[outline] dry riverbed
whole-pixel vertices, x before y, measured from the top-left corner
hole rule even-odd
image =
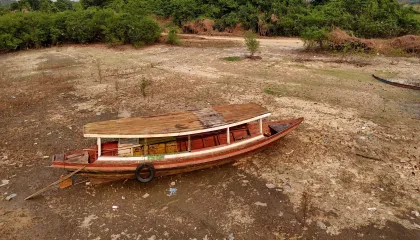
[[[298,239],[302,238],[337,239],[420,239],[420,234],[420,92],[386,85],[372,78],[373,73],[385,78],[420,80],[420,62],[418,58],[395,58],[379,56],[357,56],[323,55],[302,52],[300,39],[263,40],[259,60],[228,61],[223,58],[246,55],[240,39],[206,37],[184,39],[184,46],[157,45],[139,49],[126,46],[112,49],[104,45],[66,46],[0,55],[0,181],[0,194],[3,199],[15,192],[16,198],[0,201],[0,235],[2,239]],[[304,117],[306,122],[277,144],[240,160],[234,164],[192,173],[159,178],[148,184],[141,184],[132,180],[96,185],[82,183],[63,190],[54,189],[30,201],[22,200],[28,195],[56,180],[66,172],[48,167],[53,154],[95,145],[95,140],[82,138],[82,126],[88,122],[206,107],[210,105],[244,103],[256,102],[272,111],[272,119]],[[171,197],[167,190],[173,186],[178,190]]]

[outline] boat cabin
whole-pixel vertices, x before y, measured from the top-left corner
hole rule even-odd
[[[115,120],[91,123],[84,126],[84,137],[97,138],[97,145],[95,151],[89,151],[88,161],[91,163],[97,160],[104,161],[133,160],[155,160],[199,154],[204,152],[209,153],[221,147],[228,148],[233,145],[243,144],[256,138],[263,137],[263,119],[271,115],[266,109],[256,104],[239,104],[235,105],[216,106],[195,111],[178,112],[169,114],[145,117],[126,118]]]

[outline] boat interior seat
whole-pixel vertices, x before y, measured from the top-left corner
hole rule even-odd
[[[84,153],[79,153],[68,155],[66,155],[66,159],[65,162],[68,163],[77,163],[88,164],[89,162],[89,154],[86,152],[82,152]]]
[[[272,124],[267,126],[269,127],[269,128],[272,135],[275,134],[279,133],[287,129],[290,125],[291,124]]]

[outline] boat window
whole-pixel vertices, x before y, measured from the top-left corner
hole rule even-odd
[[[191,150],[197,150],[214,147],[221,145],[227,144],[227,129],[221,129],[223,130],[214,131],[206,133],[191,135]],[[237,126],[233,128],[230,128],[230,141],[231,143],[245,139],[251,137],[251,135],[247,124],[242,124],[244,125]],[[187,135],[182,137],[178,137],[177,140],[179,147],[180,151],[188,151],[188,139]]]
[[[178,146],[176,137],[165,137],[163,138],[156,138],[140,139],[139,142],[140,145],[138,150],[138,154],[141,155],[156,155],[169,154],[178,152]]]

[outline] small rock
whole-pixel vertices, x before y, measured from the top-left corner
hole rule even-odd
[[[370,211],[376,211],[378,209],[374,207],[371,208],[366,208]]]
[[[117,210],[119,207],[120,206],[114,205],[112,207],[113,210]]]
[[[49,158],[49,156],[43,156],[43,159],[45,159]]]
[[[258,201],[258,202],[253,203],[258,206],[266,207],[267,205],[267,203],[263,203]]]
[[[148,193],[145,194],[141,197],[144,198],[144,199],[150,196]]]
[[[276,187],[276,185],[269,183],[267,183],[266,186],[267,188],[272,189]]]
[[[319,221],[317,221],[317,226],[322,229],[325,230],[327,227],[323,222]]]
[[[124,196],[120,197],[124,200],[125,200],[125,197]]]
[[[171,182],[171,186],[175,186],[176,183],[175,182]]]
[[[278,215],[279,217],[280,215],[280,217],[284,215],[284,214],[281,210]]]
[[[290,184],[286,184],[283,186],[283,190],[285,191],[289,191],[293,189],[292,188]]]
[[[87,186],[91,184],[90,182],[87,182],[85,183]]]
[[[96,112],[96,115],[99,116],[101,115],[101,112]]]
[[[9,195],[4,199],[8,201],[9,201],[17,196],[18,195],[14,193]]]
[[[230,233],[228,237],[228,240],[234,240],[235,239],[233,233]]]
[[[250,181],[248,180],[242,180],[243,183],[248,183]]]
[[[0,187],[3,186],[7,185],[8,183],[9,185],[10,180],[2,180],[2,184],[1,182]]]
[[[418,211],[412,211],[411,213],[415,215],[417,217],[419,217],[420,215]]]

